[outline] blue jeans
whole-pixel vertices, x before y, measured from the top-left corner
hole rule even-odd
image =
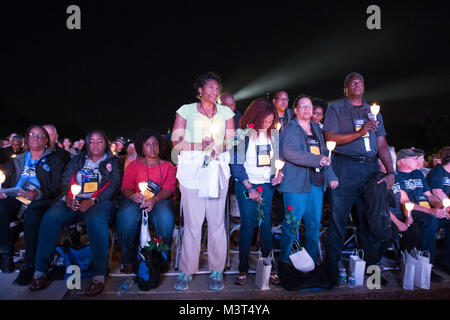
[[[251,242],[256,220],[258,214],[257,209],[258,203],[254,201],[245,198],[244,193],[246,189],[242,183],[236,181],[235,188],[236,196],[240,212],[239,250],[239,272],[248,272],[249,266],[249,258]],[[263,257],[267,257],[272,250],[271,212],[272,200],[274,189],[270,182],[261,185],[251,184],[256,187],[261,186],[263,189],[262,197],[265,205],[260,207],[264,213],[264,218],[260,228],[261,247]]]
[[[281,252],[278,260],[285,263],[288,263],[292,245],[297,236],[299,230],[296,227],[294,231],[292,226],[288,224],[286,218],[290,213],[286,210],[287,206],[292,206],[293,209],[292,214],[295,222],[303,220],[305,227],[305,247],[308,252],[316,264],[318,264],[319,250],[318,243],[321,225],[323,198],[323,192],[322,187],[312,186],[312,191],[309,193],[297,193],[285,192],[283,193],[285,213],[285,218],[282,225],[282,231],[280,239],[280,246]]]
[[[24,213],[23,219],[24,229],[24,235],[25,257],[24,262],[26,266],[34,266],[38,237],[39,229],[42,217],[51,204],[51,200],[35,200],[30,203]],[[14,198],[9,197],[5,199],[0,199],[0,235],[1,233],[0,242],[0,250],[12,253],[12,249],[14,245],[9,238],[9,223],[17,219],[17,214],[21,207],[22,203]]]
[[[136,259],[138,243],[137,242],[139,235],[142,216],[142,209],[133,201],[129,199],[123,199],[118,210],[116,218],[116,228],[118,239],[121,249],[121,260],[123,264],[133,264]],[[161,236],[166,244],[170,247],[171,245],[172,237],[174,226],[174,214],[175,210],[171,200],[162,200],[155,205],[149,214],[149,222],[154,226],[157,236]]]
[[[93,276],[99,275],[103,276],[107,274],[108,253],[109,241],[109,233],[108,226],[112,221],[115,209],[111,201],[105,200],[94,205],[86,212],[73,211],[67,207],[64,201],[59,200],[44,214],[39,231],[39,238],[36,256],[35,270],[40,272],[47,273],[49,265],[53,257],[59,235],[63,227],[67,227],[78,221],[84,221],[86,223],[87,231],[93,254],[92,270]]]

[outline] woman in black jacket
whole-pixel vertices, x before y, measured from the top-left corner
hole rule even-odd
[[[53,201],[59,194],[61,177],[64,167],[64,163],[48,149],[49,143],[49,137],[47,131],[39,125],[33,125],[26,131],[25,142],[30,151],[21,154],[8,163],[5,169],[7,178],[2,188],[20,188],[24,191],[16,195],[10,192],[8,197],[5,193],[0,192],[0,249],[2,253],[1,258],[1,270],[6,273],[14,271],[14,265],[12,260],[14,244],[10,238],[9,229],[10,222],[16,220],[18,213],[23,206],[24,210],[24,228],[25,258],[24,265],[14,283],[18,285],[29,285],[32,280],[39,229],[42,217]]]
[[[108,226],[113,219],[114,207],[112,202],[118,194],[121,181],[121,171],[118,158],[111,153],[105,133],[100,130],[94,130],[86,136],[86,146],[87,154],[80,154],[71,159],[64,171],[61,185],[63,192],[62,198],[55,203],[45,214],[41,226],[35,265],[35,271],[30,290],[43,290],[46,285],[46,276],[50,262],[51,262],[59,234],[63,226],[68,226],[78,221],[85,220],[93,255],[92,268],[93,277],[85,294],[90,296],[98,294],[104,289],[104,278],[107,272],[109,237]],[[81,192],[74,197],[72,190],[73,185],[81,186]]]

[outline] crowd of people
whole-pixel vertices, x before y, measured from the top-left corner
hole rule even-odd
[[[184,227],[178,276],[174,284],[175,290],[187,290],[199,267],[203,222],[207,220],[208,244],[209,288],[218,291],[224,288],[223,274],[227,252],[227,231],[225,227],[225,204],[228,193],[235,193],[240,213],[239,254],[239,274],[235,280],[236,285],[245,285],[248,276],[250,250],[254,228],[259,227],[262,257],[273,254],[273,233],[281,233],[278,265],[274,264],[270,278],[271,284],[280,284],[281,269],[288,267],[293,242],[299,238],[300,224],[304,225],[304,246],[318,268],[322,268],[331,287],[338,284],[339,265],[351,208],[356,208],[359,244],[364,251],[367,266],[378,264],[385,250],[397,241],[402,251],[415,248],[429,251],[432,262],[444,271],[450,273],[449,215],[450,207],[443,205],[450,193],[450,147],[446,146],[425,160],[425,151],[412,147],[396,151],[388,144],[382,114],[373,114],[364,97],[364,77],[355,71],[345,77],[343,88],[345,98],[328,106],[323,99],[299,95],[289,109],[289,97],[286,91],[276,91],[272,100],[261,98],[253,100],[242,115],[238,110],[233,94],[221,92],[221,79],[216,73],[207,73],[198,77],[194,85],[197,102],[182,105],[176,112],[170,138],[150,129],[141,129],[134,139],[121,137],[111,141],[103,130],[91,130],[85,138],[74,142],[69,138],[58,139],[57,129],[51,124],[30,126],[23,136],[13,133],[1,143],[0,165],[5,177],[0,194],[0,237],[1,271],[7,273],[16,270],[13,262],[14,244],[9,233],[9,223],[23,216],[25,254],[24,263],[14,284],[28,286],[32,290],[46,289],[48,270],[62,229],[78,221],[85,221],[93,254],[92,279],[85,294],[92,296],[102,292],[108,270],[109,228],[114,225],[121,252],[122,273],[135,273],[142,210],[149,212],[149,220],[158,236],[170,247],[175,223],[175,199],[181,193]],[[376,234],[368,212],[373,216],[373,199],[367,196],[367,190],[379,185],[384,186],[376,191],[389,194],[390,236]],[[319,259],[319,236],[322,225],[324,201],[330,204],[324,262]],[[441,228],[445,231],[444,244],[436,258],[436,232]],[[431,281],[443,281],[440,276],[432,272]],[[408,202],[415,204],[411,213],[405,208]],[[144,193],[140,188],[140,182],[148,183]],[[334,142],[336,147],[328,149],[327,142]],[[74,194],[74,184],[81,190]]]

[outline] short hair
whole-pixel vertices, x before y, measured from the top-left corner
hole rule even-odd
[[[46,147],[47,149],[50,145],[50,140],[48,132],[47,132],[43,126],[39,125],[31,125],[26,131],[25,136],[24,143],[28,148],[28,143],[29,135],[30,131],[35,128],[38,128],[43,131],[43,133],[45,136],[47,140]]]
[[[273,103],[265,98],[259,98],[252,101],[242,116],[239,122],[240,129],[244,129],[251,123],[255,125],[254,129],[258,132],[262,128],[263,120],[268,116],[272,114],[274,118],[270,129],[275,129],[276,124],[279,120],[278,119],[278,113]],[[268,129],[268,136],[270,137],[271,133]]]
[[[99,134],[104,138],[105,142],[105,153],[111,152],[110,151],[110,143],[107,135],[103,130],[99,129],[95,129],[91,131],[86,135],[84,148],[87,155],[90,156],[90,141],[93,134],[95,133]]]
[[[13,135],[12,141],[17,141],[22,144],[24,141],[23,142],[24,138],[20,135],[15,135],[14,137]]]
[[[354,72],[352,72],[346,76],[344,80],[344,87],[343,87],[344,89],[347,88],[348,83],[353,77],[357,77],[360,78],[364,83],[364,78],[360,73]]]
[[[137,155],[143,158],[145,157],[143,149],[143,144],[151,137],[155,137],[158,142],[159,148],[159,152],[158,157],[163,151],[163,139],[160,133],[148,128],[145,128],[140,130],[136,136],[135,141],[134,143]]]
[[[323,99],[319,98],[313,98],[311,101],[313,106],[314,106],[313,110],[317,108],[318,107],[322,108],[324,115],[326,112],[328,107],[328,103]]]
[[[202,87],[206,84],[206,82],[210,80],[214,80],[218,82],[220,89],[222,85],[222,84],[220,76],[213,72],[208,72],[203,74],[198,77],[197,78],[194,83],[194,86],[196,97],[199,98],[199,94],[198,89]]]
[[[439,152],[439,155],[441,159],[442,163],[442,165],[445,165],[449,163],[450,161],[450,146],[445,146],[447,147],[443,147]]]
[[[57,131],[56,127],[54,125],[50,124],[44,124],[43,127],[46,128],[44,127],[49,127],[53,129],[54,130],[56,134],[58,134]]]
[[[311,97],[305,94],[301,94],[297,96],[294,101],[292,107],[292,109],[295,109],[296,108],[298,103],[300,99],[307,98],[310,100],[311,100]]]

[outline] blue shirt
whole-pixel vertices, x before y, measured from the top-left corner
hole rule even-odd
[[[355,123],[363,123],[368,119],[368,115],[370,112],[370,107],[364,100],[362,106],[355,106],[346,98],[333,104],[328,108],[323,125],[323,131],[330,131],[339,134],[345,134],[357,131]],[[377,143],[377,137],[382,136],[386,136],[383,120],[380,112],[377,116],[378,128],[375,132],[369,132],[370,152],[366,151],[363,136],[351,142],[344,145],[336,146],[335,152],[350,156],[367,157],[372,157],[376,156],[378,152]]]
[[[35,186],[36,188],[40,188],[40,183],[36,176],[36,166],[40,159],[32,159],[30,152],[27,152],[25,157],[24,166],[21,174],[16,185],[16,187],[18,187],[28,189],[32,189],[27,185],[31,184]]]
[[[441,189],[448,197],[450,194],[450,173],[444,169],[442,165],[438,165],[432,169],[428,174],[426,179],[429,185],[430,189]]]

